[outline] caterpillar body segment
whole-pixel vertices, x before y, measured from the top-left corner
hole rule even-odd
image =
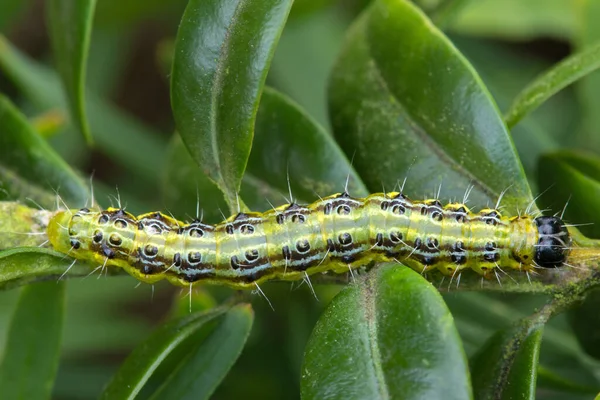
[[[135,216],[121,209],[110,208],[103,211],[85,209],[60,211],[52,219],[48,227],[48,237],[54,249],[77,259],[94,262],[99,265],[120,267],[139,280],[152,283],[165,278],[174,284],[186,286],[197,282],[228,285],[234,288],[255,288],[258,283],[271,279],[300,280],[309,275],[321,272],[342,273],[375,262],[398,261],[420,272],[437,271],[452,276],[469,269],[485,277],[495,276],[495,269],[530,271],[538,267],[561,266],[569,252],[570,238],[562,221],[556,217],[503,216],[496,209],[484,209],[476,214],[463,204],[451,203],[444,206],[437,200],[413,201],[399,192],[373,194],[365,198],[354,198],[345,193],[329,196],[307,206],[287,204],[263,213],[239,213],[216,225],[210,225],[197,221],[185,223],[158,212]]]

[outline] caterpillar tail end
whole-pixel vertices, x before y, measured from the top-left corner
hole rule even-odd
[[[49,240],[54,250],[65,254],[69,252],[71,248],[69,240],[68,228],[70,220],[72,216],[72,212],[68,210],[64,211],[58,211],[49,221],[46,232]]]

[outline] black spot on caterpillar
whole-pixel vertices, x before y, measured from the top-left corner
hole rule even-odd
[[[497,267],[528,272],[537,267],[557,267],[563,264],[568,254],[571,240],[563,222],[555,217],[523,215],[512,217],[502,216],[498,210],[486,208],[475,214],[465,204],[451,203],[444,206],[437,200],[412,201],[399,192],[373,194],[365,198],[353,198],[345,194],[335,194],[306,206],[287,204],[263,213],[239,213],[216,225],[210,225],[199,222],[184,223],[158,212],[134,216],[121,209],[110,208],[103,211],[91,211],[87,209],[58,211],[48,225],[48,237],[54,249],[78,259],[122,268],[139,280],[150,283],[165,279],[175,284],[187,286],[196,282],[227,285],[236,288],[252,288],[259,283],[271,279],[298,280],[319,272],[341,273],[375,262],[396,260],[420,272],[437,271],[451,276],[469,269],[487,278],[494,274]]]

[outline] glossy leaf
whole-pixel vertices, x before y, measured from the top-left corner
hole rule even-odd
[[[509,187],[502,204],[512,211],[527,205],[532,198],[524,173],[507,130],[491,97],[473,68],[443,34],[417,9],[408,1],[378,0],[353,26],[333,74],[329,91],[331,112],[336,138],[348,156],[355,153],[354,164],[371,191],[381,190],[382,184],[390,191],[407,176],[405,192],[415,197],[436,195],[440,183],[443,188],[442,197],[462,199],[468,185],[473,185],[471,201],[478,206],[494,205],[502,191]]]
[[[505,120],[509,128],[517,124],[519,121],[538,107],[550,97],[567,86],[587,75],[600,67],[600,43],[589,48],[582,52],[572,55],[541,75],[527,86],[516,98],[510,108],[506,113]]]
[[[471,367],[475,398],[480,399],[535,399],[538,360],[543,330],[543,325],[536,324],[532,325],[530,320],[526,320],[514,328],[502,331],[492,337],[474,357],[471,363]]]
[[[63,85],[70,104],[71,113],[79,128],[88,143],[92,143],[92,138],[85,110],[85,86],[86,66],[94,12],[96,0],[50,0],[47,5],[49,29],[55,62],[62,79]]]
[[[82,205],[86,202],[89,194],[84,183],[38,134],[34,131],[20,111],[5,97],[0,94],[0,129],[2,133],[0,137],[0,167],[10,171],[42,189],[54,189],[73,206]]]
[[[19,399],[46,399],[50,398],[53,385],[59,362],[65,301],[65,288],[64,283],[47,282],[28,286],[22,289],[16,309],[13,315],[0,371],[0,392],[5,400]]]
[[[155,370],[159,367],[163,360],[178,346],[188,338],[202,332],[210,332],[216,319],[221,318],[228,311],[226,307],[220,307],[204,313],[191,314],[163,324],[157,329],[143,342],[136,347],[121,366],[101,395],[101,399],[134,399]]]
[[[570,39],[577,33],[578,27],[577,15],[579,11],[576,3],[571,0],[505,0],[501,1],[493,0],[478,0],[476,1],[468,1],[466,6],[451,25],[451,31],[481,37],[488,37],[504,39],[520,40],[531,39],[538,37],[555,37],[561,39]]]
[[[292,4],[292,0],[240,0],[224,2],[217,0],[190,0],[179,27],[175,48],[171,87],[171,100],[177,128],[193,157],[203,170],[223,191],[232,212],[236,209],[237,196],[252,144],[255,117],[270,61]]]
[[[467,362],[452,317],[437,290],[417,273],[409,268],[395,264],[384,264],[375,269],[360,283],[349,286],[336,296],[318,322],[307,345],[302,372],[301,390],[303,399],[345,399],[349,398],[382,399],[396,398],[409,399],[437,398],[452,399],[465,399],[472,398]]]
[[[548,190],[540,197],[540,204],[556,212],[565,209],[564,218],[567,222],[574,224],[583,224],[579,228],[583,233],[596,238],[600,238],[600,219],[597,211],[600,206],[600,158],[594,155],[565,151],[544,155],[539,161],[538,170],[538,185],[543,190]]]
[[[348,192],[357,197],[367,195],[368,191],[344,154],[331,136],[296,104],[285,96],[272,89],[266,88],[263,94],[256,120],[255,135],[254,142],[247,169],[252,175],[262,177],[270,185],[277,188],[283,193],[287,193],[287,175],[289,175],[293,195],[303,199],[315,199],[315,195],[326,196],[343,190],[348,179]]]
[[[208,337],[194,349],[188,349],[189,357],[184,361],[177,368],[154,395],[153,399],[208,399],[233,365],[239,356],[249,335],[253,320],[253,312],[251,306],[247,304],[243,304],[231,308],[220,320]]]

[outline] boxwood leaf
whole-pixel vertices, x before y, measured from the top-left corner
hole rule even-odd
[[[479,206],[495,204],[501,192],[509,188],[502,203],[511,210],[526,207],[532,198],[523,170],[501,116],[492,98],[470,64],[444,35],[410,1],[378,0],[363,14],[350,30],[342,53],[333,72],[329,90],[331,115],[337,140],[348,155],[356,154],[354,164],[371,191],[381,190],[382,184],[389,191],[407,176],[406,193],[419,197],[436,193],[442,183],[445,197],[462,199],[468,185],[473,185],[471,200]]]
[[[472,399],[467,361],[452,317],[438,291],[420,275],[411,269],[397,264],[384,264],[375,269],[359,283],[347,287],[335,297],[317,323],[307,346],[302,370],[301,391],[303,399],[346,399],[350,398],[381,399],[397,398],[408,399],[440,398],[449,399]]]
[[[237,209],[237,194],[239,190],[252,144],[255,117],[269,65],[276,45],[292,4],[292,0],[238,0],[226,2],[215,0],[191,0],[188,4],[179,27],[175,47],[171,86],[171,100],[177,128],[193,157],[203,170],[222,190],[232,212]]]

